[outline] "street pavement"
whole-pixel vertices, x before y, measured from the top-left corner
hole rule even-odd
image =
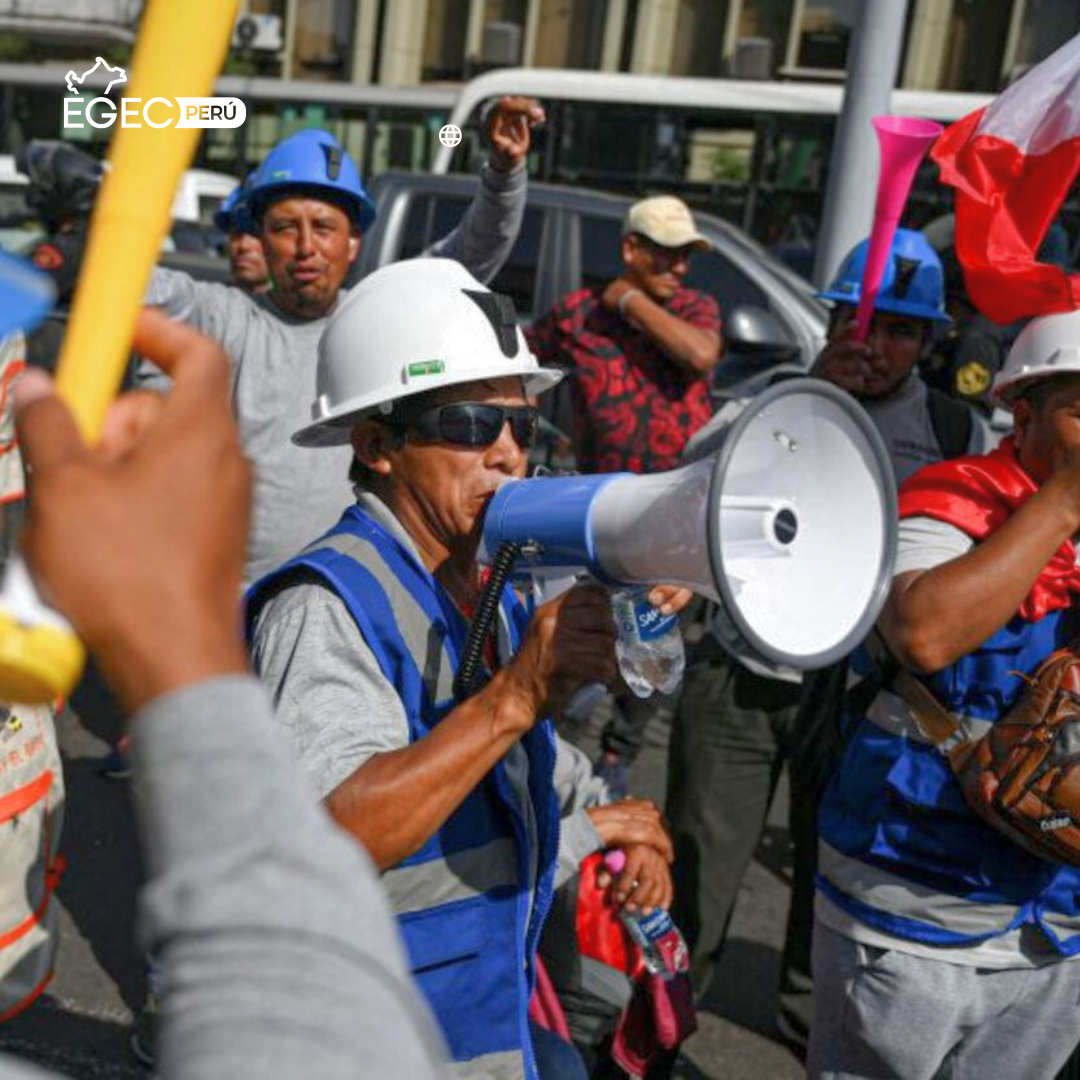
[[[0,1028],[0,1050],[29,1058],[78,1080],[144,1080],[147,1074],[129,1054],[129,1032],[144,993],[144,966],[135,942],[137,890],[141,872],[128,783],[108,780],[97,774],[98,762],[119,729],[119,721],[101,691],[89,691],[76,703],[80,713],[67,710],[59,725],[61,747],[65,758],[68,793],[63,845],[69,865],[59,892],[62,939],[57,973],[48,995],[28,1012]],[[806,1075],[795,1057],[779,1042],[775,1032],[776,986],[788,900],[791,867],[786,828],[786,789],[781,785],[760,850],[744,881],[718,977],[699,1014],[699,1032],[687,1043],[681,1076],[693,1080],[799,1080]],[[647,728],[646,748],[630,773],[633,793],[663,802],[668,723],[663,713]],[[607,710],[602,706],[576,740],[592,751]]]

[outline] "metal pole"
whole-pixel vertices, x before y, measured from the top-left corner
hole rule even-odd
[[[847,251],[868,235],[872,221],[880,155],[871,124],[872,117],[889,111],[891,92],[895,85],[909,0],[862,0],[859,19],[850,45],[844,99],[834,138],[814,270],[814,283],[819,287],[826,288]]]

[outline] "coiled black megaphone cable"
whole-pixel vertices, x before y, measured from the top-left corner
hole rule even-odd
[[[464,700],[480,689],[481,679],[480,662],[485,641],[492,627],[503,590],[523,545],[519,542],[507,541],[500,545],[493,562],[490,575],[481,595],[475,615],[470,626],[465,648],[454,680],[453,689],[457,700]]]

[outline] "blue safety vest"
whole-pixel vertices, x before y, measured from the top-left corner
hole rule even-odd
[[[819,887],[834,903],[861,922],[886,933],[936,946],[972,945],[1031,923],[1039,926],[1058,953],[1068,957],[1080,952],[1080,870],[1037,858],[978,818],[969,807],[944,755],[920,733],[903,701],[886,686],[862,715],[846,715],[844,721],[855,726],[819,809]],[[1014,705],[1024,685],[1018,673],[1030,673],[1052,652],[1073,640],[1077,620],[1071,610],[1058,610],[1033,623],[1018,615],[976,650],[923,681],[941,702],[978,737]],[[857,673],[866,674],[871,663],[862,649],[852,661]]]
[[[536,1078],[527,1014],[538,938],[551,903],[558,844],[559,810],[554,788],[555,740],[551,722],[538,723],[520,742],[528,757],[529,781],[539,852],[535,895],[529,897],[530,859],[526,821],[509,783],[505,764],[499,763],[420,850],[383,874],[382,883],[396,912],[416,980],[439,1021],[461,1075]],[[249,595],[249,628],[253,625],[259,602],[275,582],[301,568],[314,572],[343,599],[385,677],[395,686],[407,713],[411,743],[425,737],[456,704],[451,686],[469,628],[443,588],[412,553],[359,506],[351,506],[330,533],[253,587]],[[510,651],[517,649],[528,616],[508,587],[500,604]]]

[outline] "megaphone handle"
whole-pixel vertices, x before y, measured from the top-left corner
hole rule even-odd
[[[50,702],[69,693],[80,674],[85,660],[85,651],[70,623],[41,600],[25,562],[18,554],[9,559],[0,592],[0,700],[37,704]]]

